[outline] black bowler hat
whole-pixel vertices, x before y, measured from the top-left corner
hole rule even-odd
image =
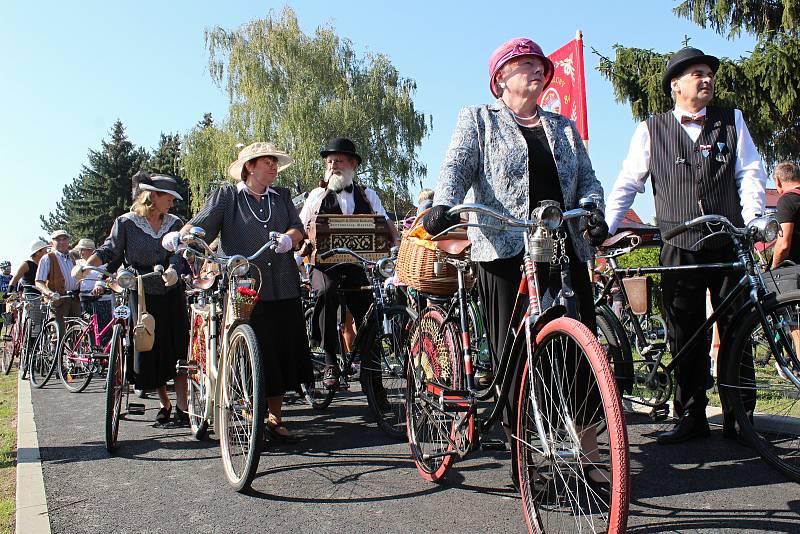
[[[346,138],[336,138],[331,140],[328,144],[319,154],[324,158],[331,154],[338,153],[345,154],[356,158],[359,164],[361,164],[362,158],[356,151],[353,141]]]
[[[701,50],[690,47],[686,47],[673,54],[666,64],[666,68],[662,80],[662,89],[667,95],[671,95],[671,80],[677,77],[690,66],[700,64],[707,64],[715,74],[719,66],[719,58],[704,54]]]

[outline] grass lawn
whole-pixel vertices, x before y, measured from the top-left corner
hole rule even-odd
[[[15,516],[16,451],[17,407],[17,378],[16,369],[8,375],[0,374],[0,533],[9,533],[13,532]]]

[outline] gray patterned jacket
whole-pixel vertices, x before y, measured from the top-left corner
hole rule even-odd
[[[526,142],[510,112],[499,98],[494,104],[463,108],[460,112],[440,173],[435,194],[434,205],[452,206],[462,202],[471,188],[475,203],[484,204],[502,213],[518,218],[528,218],[530,213],[529,198],[528,154]],[[539,109],[541,121],[556,163],[566,210],[577,207],[579,199],[593,193],[603,196],[603,189],[594,172],[587,152],[573,122],[562,116]],[[514,256],[522,251],[524,245],[521,233],[486,229],[470,228],[468,234],[472,244],[471,258],[475,261],[490,261]],[[580,234],[577,219],[568,222],[569,233],[575,252],[583,262],[592,258],[592,248]],[[478,223],[492,225],[497,223],[486,216],[479,216]]]

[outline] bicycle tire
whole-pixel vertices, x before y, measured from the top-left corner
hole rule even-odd
[[[30,367],[31,329],[30,319],[26,318],[21,332],[22,338],[20,342],[19,355],[19,367],[21,375],[21,379],[24,380],[28,379]]]
[[[455,415],[434,409],[424,398],[430,388],[462,390],[465,386],[459,328],[454,321],[444,322],[446,312],[435,306],[424,309],[412,329],[409,339],[409,358],[407,368],[408,377],[406,393],[407,434],[412,456],[419,473],[428,481],[437,482],[443,479],[455,460],[456,452],[455,444],[473,443],[474,435],[474,417],[470,416],[459,431]]]
[[[207,349],[205,332],[207,324],[200,315],[193,315],[192,328],[189,346],[189,361],[196,366],[195,371],[187,373],[188,389],[188,413],[191,430],[196,439],[201,440],[206,439],[209,429],[209,422],[206,416],[211,399],[208,394],[206,369],[207,361]]]
[[[537,335],[535,351],[530,361],[526,361],[519,390],[516,431],[520,489],[523,513],[529,532],[548,532],[599,531],[620,534],[625,532],[629,505],[629,478],[628,441],[623,412],[616,382],[609,362],[595,335],[575,319],[561,317],[549,322]],[[583,451],[577,428],[578,412],[590,407],[585,400],[593,395],[589,387],[598,394],[600,418],[593,423],[595,431],[599,433],[599,422],[605,422],[604,430],[597,437],[598,459],[591,459]],[[587,465],[607,468],[610,475],[610,503],[605,503],[588,483],[584,469]],[[589,377],[595,386],[576,386],[578,375]],[[537,419],[545,432],[537,431]],[[565,386],[575,387],[566,392],[561,389]],[[570,361],[576,362],[574,368],[570,370]],[[537,395],[530,395],[532,386]]]
[[[624,395],[629,395],[633,393],[634,375],[632,348],[623,325],[611,309],[605,305],[595,306],[595,316],[598,329],[598,340],[606,350],[607,356],[612,365],[613,370],[620,392]]]
[[[792,480],[800,482],[800,388],[793,384],[783,370],[779,371],[775,366],[777,359],[770,348],[755,308],[751,309],[737,320],[735,330],[725,337],[720,354],[719,373],[719,389],[724,401],[724,406],[733,412],[741,437],[759,453],[765,461]],[[800,332],[797,327],[800,320],[800,291],[769,296],[769,301],[764,303],[764,310],[771,327],[775,329],[775,343],[784,354],[788,354],[787,345],[798,355]],[[800,363],[795,360],[790,363],[789,371],[796,379],[800,379]]]
[[[336,389],[330,389],[325,386],[323,381],[326,363],[324,349],[312,343],[311,338],[313,315],[313,308],[309,308],[304,313],[307,334],[310,346],[310,354],[314,379],[314,382],[301,385],[305,399],[314,410],[319,411],[325,410],[331,403],[336,393]]]
[[[92,380],[93,372],[92,345],[89,338],[91,334],[88,330],[88,324],[74,323],[66,329],[59,347],[57,359],[59,363],[59,376],[65,389],[73,393],[83,392]]]
[[[44,387],[51,377],[58,363],[58,352],[61,335],[61,329],[56,319],[50,319],[42,326],[42,330],[34,345],[31,358],[30,377],[30,381],[33,386],[40,389]]]
[[[3,321],[2,338],[3,344],[0,355],[0,365],[2,365],[2,372],[6,375],[8,375],[13,365],[13,359],[15,351],[20,340],[19,335],[19,330],[18,321],[16,321],[10,325],[4,322]]]
[[[121,332],[121,326],[118,324],[113,327],[110,345],[105,394],[105,443],[107,451],[111,454],[115,453],[118,447],[119,425],[121,418],[122,401],[127,384],[125,376],[125,350]]]
[[[407,340],[415,317],[412,310],[404,306],[391,306],[384,311],[392,331],[389,335],[376,337],[374,348],[375,353],[372,360],[375,364],[373,369],[362,360],[360,380],[371,412],[379,428],[390,437],[401,439],[406,436],[406,408],[405,404],[407,377]]]
[[[241,324],[235,327],[230,337],[229,348],[222,360],[221,381],[221,398],[217,408],[217,427],[219,431],[222,462],[227,482],[238,492],[247,492],[256,473],[263,444],[264,424],[266,413],[265,381],[263,365],[256,337],[252,327],[246,324]]]

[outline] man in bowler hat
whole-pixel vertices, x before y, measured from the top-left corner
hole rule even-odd
[[[354,180],[356,171],[362,160],[353,142],[346,138],[335,138],[319,153],[325,162],[325,174],[318,187],[311,191],[300,213],[300,218],[307,229],[315,219],[317,214],[374,214],[386,217],[386,212],[375,191],[359,184]],[[361,266],[354,264],[338,264],[330,266],[316,266],[311,274],[312,287],[317,291],[317,302],[314,314],[314,323],[311,336],[314,341],[320,342],[326,354],[325,386],[331,389],[338,387],[339,379],[335,356],[338,351],[338,338],[337,311],[339,303],[335,288],[338,284],[347,290],[369,285]],[[352,314],[356,325],[360,325],[372,301],[372,294],[353,292],[347,296],[347,308]],[[387,218],[387,224],[394,243],[399,245],[399,235],[392,221]]]
[[[662,90],[674,99],[674,109],[651,117],[638,125],[631,140],[629,150],[606,204],[606,219],[612,235],[637,194],[644,192],[647,178],[651,178],[657,219],[662,234],[684,222],[702,215],[717,214],[727,217],[738,228],[763,212],[766,176],[761,159],[755,147],[740,110],[711,106],[719,60],[695,48],[684,48],[669,58],[662,80]],[[716,307],[738,282],[739,275],[720,276],[718,272],[698,272],[663,273],[662,290],[670,350],[676,354],[705,321],[706,291],[710,292],[712,305]],[[674,412],[679,418],[676,427],[656,437],[659,444],[673,444],[709,435],[706,389],[710,380],[709,357],[709,342],[704,336],[677,366]],[[735,253],[728,238],[719,236],[703,239],[710,232],[703,228],[695,228],[663,242],[660,260],[663,266],[673,266],[735,261]],[[723,431],[726,438],[737,438],[733,414],[726,410]],[[724,336],[725,318],[720,318],[721,336]]]

